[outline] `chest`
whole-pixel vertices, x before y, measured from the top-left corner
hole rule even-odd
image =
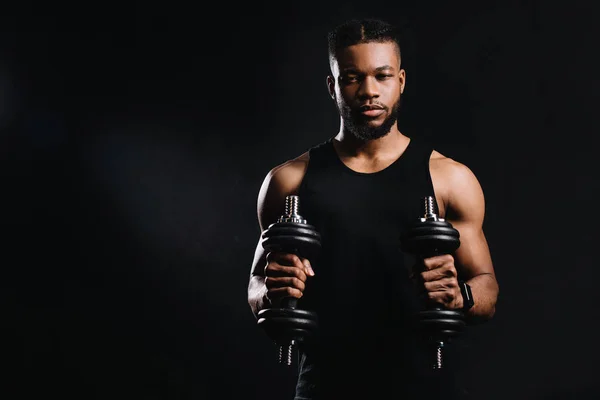
[[[324,171],[318,175],[310,177],[304,185],[300,197],[303,216],[312,224],[325,233],[338,236],[356,238],[363,241],[368,239],[379,240],[386,238],[397,238],[407,226],[422,216],[422,198],[432,193],[432,187],[427,179],[397,175],[383,176],[356,176],[344,174],[335,174]]]

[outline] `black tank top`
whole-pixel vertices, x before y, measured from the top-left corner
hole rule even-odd
[[[360,173],[349,168],[337,157],[332,138],[311,148],[309,164],[298,192],[300,214],[321,233],[322,252],[312,263],[316,277],[309,277],[304,294],[297,307],[314,310],[318,314],[320,330],[318,342],[300,347],[299,372],[295,399],[393,399],[414,392],[420,393],[420,380],[428,366],[423,345],[415,333],[411,318],[421,305],[410,277],[410,258],[401,251],[400,238],[404,229],[423,215],[423,197],[435,195],[428,165],[432,149],[425,141],[412,138],[403,154],[384,170],[374,173]]]

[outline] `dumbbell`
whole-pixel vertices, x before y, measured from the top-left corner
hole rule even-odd
[[[318,320],[315,312],[298,308],[298,299],[294,297],[284,297],[278,308],[267,308],[258,312],[258,324],[279,344],[279,364],[291,365],[294,346],[300,342],[313,338],[318,326]],[[321,248],[321,237],[314,226],[310,225],[299,213],[299,196],[291,195],[286,197],[284,214],[280,216],[276,222],[268,226],[261,236],[261,242],[264,249],[268,252],[280,252],[294,254],[302,258],[313,260],[318,254]]]
[[[418,219],[403,233],[401,249],[422,259],[434,256],[453,253],[460,245],[460,236],[458,231],[448,222],[438,216],[435,200],[432,196],[426,196],[424,200],[424,216]],[[445,309],[441,306],[428,304],[425,309],[417,313],[417,322],[422,333],[435,343],[436,354],[433,369],[443,369],[443,349],[446,343],[463,331],[466,324],[465,316],[463,310],[453,310]]]

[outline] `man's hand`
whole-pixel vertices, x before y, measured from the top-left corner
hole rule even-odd
[[[440,305],[447,309],[461,309],[463,306],[463,300],[457,278],[457,273],[454,262],[453,256],[448,254],[423,259],[422,270],[416,277],[419,287],[429,303]]]
[[[274,305],[278,304],[283,297],[293,297],[298,298],[302,297],[306,282],[308,276],[314,276],[314,272],[308,260],[293,254],[279,253],[270,253],[266,255],[267,263],[264,271],[265,277],[265,283],[267,290],[266,296],[270,303]]]

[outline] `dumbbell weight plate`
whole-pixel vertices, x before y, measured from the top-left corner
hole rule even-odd
[[[291,340],[297,340],[301,341],[312,337],[318,325],[316,314],[310,311],[298,309],[274,308],[261,310],[258,315],[258,323],[274,340],[283,342]]]

